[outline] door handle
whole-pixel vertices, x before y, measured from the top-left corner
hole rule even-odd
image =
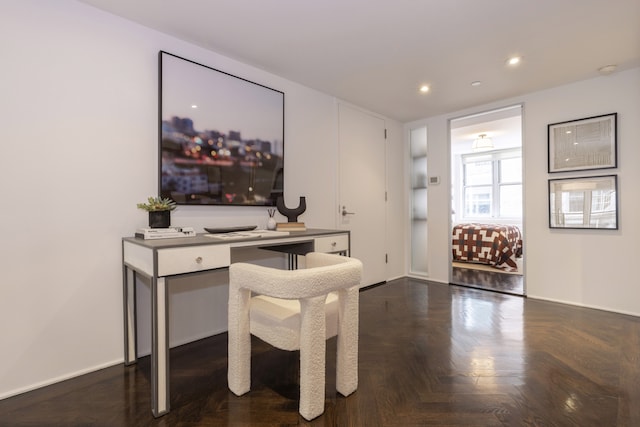
[[[343,205],[341,213],[343,215],[341,216],[354,215],[355,215],[355,212],[348,212],[345,205],[344,207]]]

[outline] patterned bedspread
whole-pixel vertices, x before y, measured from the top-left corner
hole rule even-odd
[[[519,228],[515,226],[488,224],[460,224],[453,227],[452,246],[453,260],[486,264],[509,271],[517,271],[516,258],[522,256],[522,235]]]

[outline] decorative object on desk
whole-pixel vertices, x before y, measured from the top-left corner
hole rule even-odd
[[[299,197],[299,204],[297,208],[292,209],[286,208],[283,196],[279,196],[276,202],[276,206],[279,213],[288,218],[288,222],[298,222],[298,217],[306,211],[306,201],[305,197]]]
[[[164,239],[186,237],[195,237],[196,235],[195,230],[191,227],[169,227],[167,228],[148,228],[138,229],[135,234],[135,237],[147,240],[152,239]]]
[[[276,221],[274,217],[276,210],[275,208],[268,208],[267,211],[269,216],[266,227],[269,230],[275,230],[277,225]]]
[[[146,203],[138,203],[137,208],[147,211],[149,214],[149,228],[168,228],[170,225],[170,212],[176,208],[176,202],[168,198],[156,197],[149,196]]]
[[[306,231],[306,227],[305,223],[301,222],[287,222],[285,223],[277,223],[276,228],[274,228],[278,231]]]
[[[276,202],[277,210],[289,220],[285,223],[277,223],[275,229],[279,231],[305,231],[307,226],[302,222],[298,222],[298,216],[306,211],[306,201],[305,197],[300,197],[298,207],[294,209],[290,209],[286,207],[282,196],[279,196]]]
[[[217,228],[209,227],[204,227],[205,231],[212,234],[230,233],[234,232],[249,231],[256,229],[258,227],[255,225],[247,225],[245,226],[218,227]]]

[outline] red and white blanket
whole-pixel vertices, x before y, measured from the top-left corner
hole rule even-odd
[[[522,235],[518,227],[507,225],[483,224],[460,224],[453,227],[452,246],[453,260],[486,264],[509,271],[518,271],[516,259],[522,255]]]

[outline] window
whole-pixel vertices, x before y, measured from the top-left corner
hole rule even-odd
[[[463,216],[468,219],[487,219],[492,218],[496,219],[517,218],[522,217],[522,172],[521,149],[509,149],[487,152],[461,155],[462,167],[462,178],[463,188],[461,201]]]

